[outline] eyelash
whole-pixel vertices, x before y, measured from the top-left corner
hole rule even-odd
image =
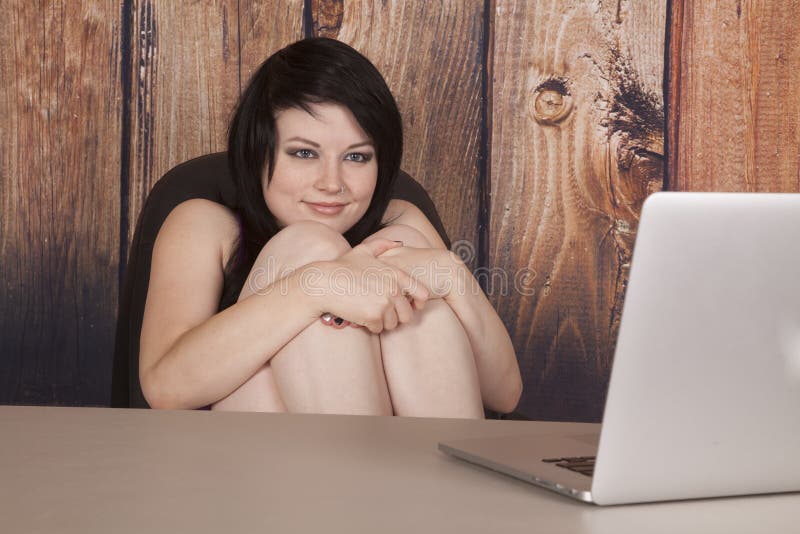
[[[357,152],[349,153],[345,156],[345,160],[357,163],[367,163],[373,158],[372,154]],[[308,149],[297,149],[288,151],[289,155],[302,159],[310,159],[318,155],[312,150]],[[357,159],[351,159],[351,157],[357,157]],[[306,153],[308,155],[300,155]]]
[[[369,162],[372,158],[372,154],[361,153],[355,152],[357,153],[350,153],[344,158],[349,161],[353,161],[359,163],[365,163]],[[350,159],[349,160],[350,156],[356,156],[360,159]]]
[[[317,154],[311,150],[307,149],[297,149],[295,150],[291,150],[287,153],[290,155],[302,159],[309,159]],[[301,156],[300,153],[308,153],[308,156]]]

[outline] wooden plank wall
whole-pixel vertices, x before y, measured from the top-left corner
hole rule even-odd
[[[681,50],[672,66],[674,111],[669,119],[675,149],[671,154],[674,173],[670,183],[674,190],[772,192],[800,192],[800,0],[739,1],[733,2],[685,1],[673,18],[672,33]]]
[[[21,1],[5,2],[0,24],[0,260],[0,403],[107,404],[118,289],[120,197],[119,175],[121,119],[120,42],[122,33],[119,7],[112,2]]]
[[[138,215],[153,184],[168,170],[179,163],[204,154],[225,150],[227,124],[247,75],[271,53],[302,37],[302,0],[243,3],[241,11],[236,0],[213,2],[161,2],[149,0],[134,0],[131,5],[132,59],[130,66],[133,92],[130,96],[130,155],[126,176],[128,199],[126,238],[131,240]]]
[[[648,193],[657,189],[798,190],[799,46],[798,1],[733,2],[597,0],[485,0],[399,1],[299,0],[179,2],[136,0],[83,2],[18,0],[10,4],[0,24],[0,271],[4,285],[0,309],[0,403],[107,405],[119,278],[138,213],[153,183],[170,167],[191,157],[224,149],[226,125],[238,94],[254,69],[273,51],[305,35],[325,35],[350,43],[374,61],[384,74],[403,111],[407,147],[402,166],[428,188],[455,245],[479,275],[513,337],[526,383],[519,412],[536,419],[599,420],[641,203]],[[668,105],[664,106],[664,56],[669,56]],[[670,134],[663,135],[666,108]]]
[[[492,76],[490,265],[507,278],[492,276],[494,302],[511,331],[526,384],[519,411],[535,418],[600,420],[641,204],[648,194],[663,188],[663,57],[666,2],[613,2],[497,0],[494,16]],[[495,288],[501,280],[508,285],[507,295]]]

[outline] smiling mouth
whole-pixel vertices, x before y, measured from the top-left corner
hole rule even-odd
[[[346,203],[336,202],[314,202],[306,201],[306,203],[315,205],[320,206],[330,207],[337,206],[342,206],[346,205]]]
[[[335,215],[342,211],[346,205],[341,203],[323,203],[303,202],[307,205],[313,210],[318,213],[325,215]]]

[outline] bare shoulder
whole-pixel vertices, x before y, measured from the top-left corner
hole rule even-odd
[[[446,248],[438,232],[422,211],[415,205],[409,201],[397,199],[392,199],[389,204],[383,216],[382,222],[388,226],[399,224],[409,226],[417,230],[427,238],[429,242],[438,248]]]
[[[163,356],[182,334],[203,322],[216,313],[222,291],[224,274],[223,251],[225,246],[238,232],[238,223],[234,214],[222,205],[203,199],[192,199],[179,204],[170,213],[159,231],[154,245],[140,341],[140,373],[141,377]]]
[[[159,232],[157,240],[167,241],[173,244],[189,241],[206,249],[213,248],[219,251],[220,264],[224,267],[226,261],[239,234],[239,222],[233,211],[219,203],[204,199],[190,199],[176,206],[168,216]]]
[[[385,211],[381,222],[385,224],[387,223],[391,224],[393,220],[403,215],[404,212],[411,208],[417,208],[412,203],[404,200],[396,199],[391,199]]]

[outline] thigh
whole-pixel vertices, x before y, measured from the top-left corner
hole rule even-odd
[[[342,236],[321,224],[308,221],[291,225],[274,236],[262,249],[255,261],[242,288],[237,303],[248,298],[288,275],[295,269],[310,262],[334,259],[348,250],[349,246]],[[280,412],[286,412],[287,408],[281,395],[273,366],[267,363],[253,376],[227,397],[216,403],[211,409],[224,410]]]
[[[416,312],[414,320],[394,330],[380,334],[382,359],[395,413],[402,416],[434,417],[482,418],[483,411],[476,366],[469,340],[459,319],[446,302],[440,299],[432,299],[423,309]],[[380,237],[402,241],[404,246],[431,248],[430,244],[421,232],[408,225],[396,224],[382,229],[365,240]]]
[[[381,358],[379,337],[364,328],[353,328],[335,329],[316,321],[301,332],[271,358],[269,367],[288,411],[302,413],[338,413],[384,415],[391,415],[392,409]],[[279,270],[294,268],[314,260],[332,260],[351,250],[343,236],[337,235],[335,239],[314,244],[315,252],[308,253],[308,244],[303,245],[302,250],[307,251],[298,258],[296,240],[286,242],[293,247],[274,264]]]
[[[440,299],[434,299],[416,313],[413,321],[391,331],[380,334],[383,365],[395,413],[402,416],[429,417],[478,418],[483,416],[482,403],[476,365],[468,337],[460,321],[447,303]]]

